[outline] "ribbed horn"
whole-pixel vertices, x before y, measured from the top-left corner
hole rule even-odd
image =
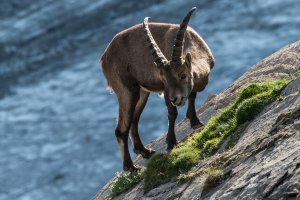
[[[167,61],[167,60],[156,43],[150,31],[148,24],[148,19],[150,19],[150,17],[145,17],[144,20],[143,24],[146,36],[149,43],[149,47],[153,56],[155,61],[154,61],[158,67],[163,66]]]
[[[177,33],[177,35],[174,44],[173,48],[172,57],[171,58],[172,62],[180,62],[181,60],[182,55],[183,51],[184,36],[189,22],[190,18],[192,14],[196,9],[196,7],[193,7],[188,13],[185,17],[180,25],[180,27]]]

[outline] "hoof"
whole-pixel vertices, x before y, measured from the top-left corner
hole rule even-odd
[[[171,151],[174,147],[175,145],[176,147],[177,142],[173,143],[170,144],[169,142],[167,146],[167,151]]]
[[[198,129],[204,126],[204,123],[200,121],[196,121],[198,122],[191,123],[191,128],[196,129]]]
[[[195,125],[191,127],[191,128],[195,130],[198,129],[203,128],[204,124],[197,124],[199,125]]]
[[[136,172],[140,170],[141,168],[141,167],[133,165],[131,166],[123,166],[123,171]]]
[[[148,159],[156,152],[154,150],[145,148],[141,150],[134,149],[134,151],[137,155],[140,154],[141,154],[144,159]]]

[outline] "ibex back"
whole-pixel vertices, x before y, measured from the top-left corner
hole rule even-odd
[[[145,148],[139,136],[138,129],[139,120],[148,98],[150,92],[164,93],[165,102],[168,110],[168,115],[169,127],[166,139],[168,151],[177,144],[174,129],[175,122],[177,115],[177,110],[176,106],[182,106],[188,98],[188,107],[186,115],[188,117],[193,128],[203,125],[196,116],[195,105],[196,92],[202,91],[207,84],[210,71],[214,64],[214,59],[209,48],[203,40],[192,28],[188,27],[188,23],[191,15],[196,8],[193,8],[186,16],[180,25],[164,23],[152,23],[148,24],[148,18],[144,18],[144,23],[132,27],[117,34],[112,40],[105,51],[101,59],[101,63],[103,71],[109,85],[116,93],[119,105],[119,114],[118,121],[115,132],[123,160],[123,170],[137,170],[131,159],[128,148],[128,142],[129,132],[134,145],[134,152],[141,155],[145,158],[150,158],[154,151],[150,149]]]

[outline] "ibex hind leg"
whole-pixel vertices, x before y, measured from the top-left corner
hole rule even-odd
[[[191,128],[196,129],[202,127],[204,124],[198,119],[195,108],[195,101],[197,93],[195,92],[191,92],[191,93],[188,98],[188,107],[187,111],[186,116],[190,121]]]
[[[130,133],[131,138],[133,142],[134,148],[134,152],[137,154],[141,154],[143,158],[149,159],[155,152],[153,150],[145,148],[140,138],[139,134],[138,125],[141,114],[147,102],[149,96],[149,92],[143,91],[145,90],[140,89],[140,92],[139,99],[136,105],[133,119],[131,124]]]
[[[131,87],[127,87],[121,86],[123,87],[118,87],[115,91],[117,95],[119,104],[119,114],[117,126],[115,130],[115,135],[116,135],[119,147],[123,161],[123,170],[126,171],[136,171],[138,168],[134,166],[128,149],[128,143],[129,131],[133,118],[134,110],[139,98],[139,88],[135,87],[136,86]]]

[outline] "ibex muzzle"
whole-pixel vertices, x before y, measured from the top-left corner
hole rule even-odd
[[[109,85],[115,92],[117,96],[119,105],[119,116],[117,125],[115,132],[123,160],[123,166],[124,170],[137,170],[131,159],[128,149],[128,138],[130,134],[134,147],[134,152],[141,155],[145,158],[150,158],[154,151],[150,149],[145,148],[139,136],[138,129],[138,123],[142,112],[146,104],[150,92],[163,92],[168,112],[169,127],[166,139],[168,151],[177,144],[174,130],[175,122],[177,115],[177,110],[176,106],[182,106],[188,99],[188,107],[186,115],[189,119],[192,127],[195,128],[203,125],[199,120],[196,114],[195,107],[195,103],[196,93],[203,90],[207,84],[210,71],[214,64],[214,59],[209,48],[203,40],[192,28],[188,27],[188,23],[192,14],[196,8],[192,8],[185,17],[180,26],[174,24],[160,23],[148,23],[149,18],[145,18],[143,25],[139,24],[117,34],[113,39],[105,51],[101,59],[102,68]]]

